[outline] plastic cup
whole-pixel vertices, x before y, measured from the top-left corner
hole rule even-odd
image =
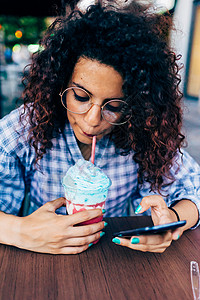
[[[82,211],[91,209],[95,209],[100,208],[101,210],[104,209],[105,205],[105,201],[107,196],[108,190],[108,188],[104,189],[88,190],[87,192],[83,190],[78,189],[74,189],[74,188],[68,185],[64,185],[65,194],[66,200],[66,208],[69,215]],[[80,223],[80,225],[83,225],[95,223],[102,221],[103,217],[104,216],[102,216]],[[88,196],[93,197],[98,199],[97,202],[93,201],[96,203],[91,204],[87,204],[88,200]],[[84,204],[82,201],[78,204],[78,199],[84,199]]]

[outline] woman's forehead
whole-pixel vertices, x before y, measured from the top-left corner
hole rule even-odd
[[[122,91],[123,79],[121,75],[112,67],[101,63],[96,60],[85,58],[80,58],[76,65],[75,65],[71,80],[71,82],[78,84],[86,89],[91,92],[97,92],[102,91],[100,92],[107,91],[105,92],[115,93],[114,97],[116,97],[118,93],[118,97],[122,97]]]

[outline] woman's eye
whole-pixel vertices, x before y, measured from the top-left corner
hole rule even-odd
[[[89,101],[89,96],[87,95],[78,95],[73,89],[75,99],[78,101],[82,102],[86,102]]]
[[[114,106],[110,104],[106,104],[105,109],[112,112],[120,112],[121,108],[120,106]]]

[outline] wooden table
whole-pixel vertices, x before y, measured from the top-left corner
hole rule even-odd
[[[129,228],[150,225],[151,221],[149,217],[130,217],[126,218],[107,218],[108,225],[105,230],[106,234],[99,243],[93,246],[83,253],[76,255],[52,255],[35,253],[0,244],[0,300],[24,300],[28,299],[39,300],[53,299],[54,300],[65,299],[69,300],[73,299],[78,300],[106,300],[113,299],[117,300],[130,299],[143,300],[150,299],[167,300],[165,299],[180,300],[193,299],[192,294],[189,269],[191,260],[196,260],[200,265],[200,227],[192,231],[186,231],[179,241],[174,241],[170,247],[162,254],[146,253],[136,251],[116,245],[111,242],[112,237],[112,233],[120,229],[124,230]]]

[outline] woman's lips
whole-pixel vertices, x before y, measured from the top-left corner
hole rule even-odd
[[[91,137],[92,137],[96,135],[88,134],[85,132],[83,132],[86,136]]]

